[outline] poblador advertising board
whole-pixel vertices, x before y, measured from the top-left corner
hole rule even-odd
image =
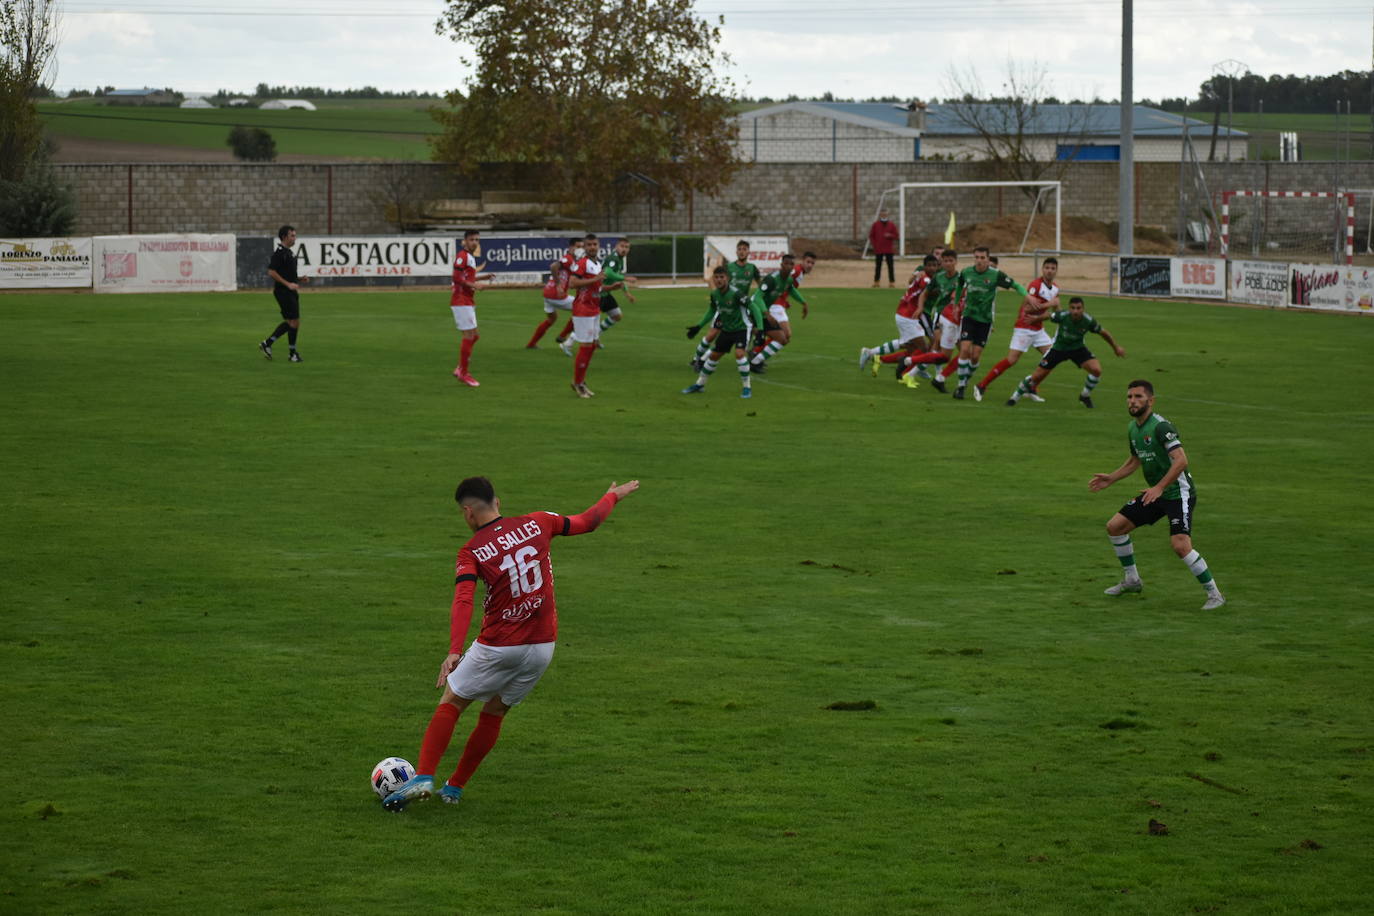
[[[1170,295],[1184,298],[1225,299],[1227,291],[1226,280],[1226,262],[1220,259],[1184,257],[1170,258]]]
[[[105,293],[124,292],[233,291],[236,287],[236,251],[235,236],[226,234],[169,234],[138,236],[98,236],[93,239],[93,285],[96,292]]]
[[[750,243],[749,259],[764,274],[777,270],[783,254],[789,252],[789,238],[785,236],[708,236],[704,237],[704,277],[709,281],[715,267],[737,260],[736,251],[738,243],[742,240]]]
[[[1133,296],[1168,296],[1170,292],[1171,274],[1170,259],[1166,257],[1121,257],[1119,269],[1119,290],[1121,294]]]
[[[1291,277],[1288,264],[1284,262],[1234,260],[1229,262],[1229,300],[1238,302],[1275,307],[1282,307],[1288,304],[1288,290]]]
[[[90,287],[92,280],[92,240],[88,238],[40,238],[36,239],[0,239],[0,288],[61,288]]]

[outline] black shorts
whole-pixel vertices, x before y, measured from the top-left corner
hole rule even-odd
[[[1138,496],[1120,508],[1119,513],[1137,526],[1152,525],[1160,519],[1168,517],[1171,535],[1183,534],[1190,535],[1196,500],[1195,494],[1190,494],[1186,504],[1181,499],[1161,498],[1147,505],[1142,503]]]
[[[603,292],[600,297],[599,304],[601,312],[606,313],[620,308],[613,294]]]
[[[723,354],[735,348],[747,348],[748,338],[745,328],[731,331],[721,330],[712,344],[712,352]]]
[[[283,288],[273,290],[274,296],[278,302],[282,318],[288,320],[298,320],[300,315],[299,306],[299,295],[297,291]]]
[[[1044,355],[1038,366],[1046,370],[1052,370],[1059,364],[1067,360],[1073,360],[1076,366],[1080,367],[1086,362],[1095,358],[1093,353],[1087,347],[1081,347],[1071,350],[1056,349],[1052,347]]]
[[[991,323],[979,321],[965,317],[961,322],[959,341],[968,341],[975,346],[985,347],[991,332]]]

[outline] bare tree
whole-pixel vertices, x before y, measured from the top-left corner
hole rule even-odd
[[[975,68],[951,68],[946,78],[946,93],[954,99],[943,105],[958,124],[972,132],[973,157],[988,161],[1001,181],[1059,180],[1092,133],[1092,108],[1086,104],[1062,104],[1052,96],[1044,65],[1019,66],[1008,60],[1000,93],[988,94]],[[1034,189],[1024,189],[1033,198]]]

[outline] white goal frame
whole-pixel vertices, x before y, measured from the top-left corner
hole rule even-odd
[[[1223,259],[1229,259],[1230,228],[1229,213],[1231,198],[1237,197],[1333,199],[1344,198],[1346,205],[1344,251],[1344,263],[1350,266],[1353,262],[1353,242],[1355,222],[1355,194],[1350,191],[1275,191],[1253,190],[1233,190],[1221,192],[1220,237],[1220,249],[1219,256]],[[1336,236],[1333,231],[1333,242]],[[1333,243],[1333,254],[1336,250]]]
[[[907,189],[946,188],[1018,188],[1031,187],[1040,189],[1037,199],[1037,204],[1047,190],[1053,190],[1055,227],[1054,252],[1059,252],[1062,248],[1062,181],[1054,181],[964,181],[942,182],[903,182],[897,187],[899,198],[899,250],[905,257],[906,247],[906,219]],[[1036,213],[1032,212],[1030,217],[1033,221]],[[1025,247],[1024,236],[1021,248]],[[1027,236],[1030,227],[1028,223]]]

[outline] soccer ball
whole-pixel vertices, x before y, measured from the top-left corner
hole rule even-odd
[[[398,788],[405,782],[415,775],[415,770],[411,763],[402,758],[393,756],[380,761],[373,769],[371,776],[371,782],[373,790],[379,797],[384,799]]]

